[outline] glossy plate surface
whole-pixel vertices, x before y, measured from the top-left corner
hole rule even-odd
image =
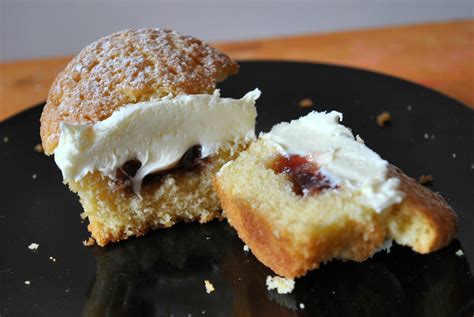
[[[469,265],[474,259],[474,111],[448,97],[420,86],[388,76],[355,69],[328,65],[281,62],[241,62],[241,72],[220,85],[222,96],[239,97],[257,86],[264,93],[258,101],[258,131],[267,131],[276,123],[298,118],[312,110],[337,110],[344,113],[344,123],[362,136],[368,146],[413,177],[431,173],[434,178],[432,189],[441,193],[459,214],[459,240],[455,240],[447,247],[430,255],[417,255],[405,247],[394,246],[389,254],[379,253],[364,263],[334,261],[298,280],[293,294],[281,295],[265,289],[265,278],[272,273],[251,255],[243,252],[243,244],[226,222],[215,221],[205,225],[185,224],[153,232],[142,238],[133,239],[104,248],[83,246],[81,241],[88,237],[85,223],[80,222],[81,207],[76,196],[63,185],[60,173],[52,158],[33,151],[39,141],[39,119],[42,107],[38,106],[0,123],[0,316],[326,316],[436,316],[471,315],[474,308],[474,284]],[[381,129],[375,122],[375,116],[386,110],[392,115],[392,126]],[[317,106],[303,109],[297,105],[302,98],[311,98]],[[205,293],[204,280],[210,280],[217,290],[210,294]],[[41,246],[35,252],[27,248],[33,241]],[[464,255],[455,255],[459,249],[464,249]]]

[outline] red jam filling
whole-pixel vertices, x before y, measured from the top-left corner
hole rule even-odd
[[[289,179],[292,183],[294,192],[299,195],[317,194],[324,190],[338,188],[332,181],[322,174],[318,165],[307,158],[299,155],[278,155],[270,167],[277,173],[281,173],[287,175]]]

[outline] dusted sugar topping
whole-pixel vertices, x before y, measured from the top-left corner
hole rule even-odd
[[[238,71],[238,65],[225,55],[194,37],[180,35],[176,32],[164,29],[131,29],[122,31],[100,39],[84,48],[56,78],[49,92],[48,99],[41,118],[41,136],[46,154],[51,154],[57,145],[60,130],[59,126],[61,122],[76,124],[94,123],[106,119],[118,108],[124,105],[163,97],[168,95],[213,93],[217,82]]]
[[[261,136],[264,140],[277,146],[283,156],[298,155],[306,158],[324,170],[326,176],[330,175],[329,182],[337,184],[342,189],[347,189],[358,193],[360,203],[380,212],[393,204],[401,202],[404,194],[398,189],[399,179],[388,177],[388,162],[384,160],[376,153],[367,147],[360,138],[354,138],[351,130],[339,123],[342,119],[342,114],[335,111],[328,113],[314,111],[307,115],[289,123],[281,123],[273,127],[270,132]]]
[[[195,156],[201,159],[211,156],[222,148],[234,146],[251,141],[256,137],[254,131],[256,114],[255,101],[260,95],[260,91],[256,88],[240,99],[221,98],[217,90],[213,95],[183,95],[129,105],[118,110],[108,118],[93,125],[74,125],[61,123],[61,134],[58,146],[55,151],[55,160],[66,181],[77,181],[90,172],[99,171],[115,180],[118,168],[126,167],[124,172],[131,178],[133,190],[139,195],[143,179],[148,175],[173,168],[180,163],[189,165],[193,163]],[[195,149],[198,144],[199,155],[189,152],[190,149]]]

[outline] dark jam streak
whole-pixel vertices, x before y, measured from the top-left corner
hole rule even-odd
[[[201,150],[202,150],[201,146],[197,145],[196,145],[187,150],[176,166],[172,169],[181,169],[186,170],[197,166],[198,165],[201,158]]]
[[[201,154],[201,145],[196,145],[187,150],[185,153],[175,166],[169,169],[160,171],[156,173],[152,174],[146,176],[143,181],[143,185],[145,185],[163,179],[166,175],[171,173],[189,171],[197,168],[201,165],[202,161]],[[142,164],[139,160],[134,159],[126,162],[122,167],[117,170],[116,180],[129,183],[130,179],[133,178]]]
[[[289,179],[292,183],[294,192],[299,195],[317,194],[324,190],[338,188],[338,186],[333,184],[326,176],[321,173],[318,165],[305,157],[298,155],[286,155],[288,156],[279,155],[272,164],[271,167],[276,173],[281,173],[287,175]]]

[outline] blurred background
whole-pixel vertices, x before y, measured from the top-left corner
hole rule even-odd
[[[407,79],[438,90],[474,107],[474,0],[239,0],[14,0],[0,0],[0,121],[20,111],[45,100],[50,86],[56,76],[83,47],[101,37],[126,28],[158,27],[173,29],[183,34],[192,35],[209,43],[238,61],[251,60],[286,60],[336,64],[372,70]]]
[[[0,0],[0,61],[7,61],[72,54],[78,52],[82,47],[100,37],[125,28],[152,27],[162,27],[174,29],[184,34],[192,35],[207,41],[230,41],[263,38],[306,33],[325,32],[385,26],[472,18],[474,14],[474,1],[458,0],[331,0],[296,1],[292,0],[268,1],[264,0],[256,1],[216,0],[212,1],[191,0],[163,1],[123,1],[101,0],[97,1],[85,0],[81,1],[65,0]]]

